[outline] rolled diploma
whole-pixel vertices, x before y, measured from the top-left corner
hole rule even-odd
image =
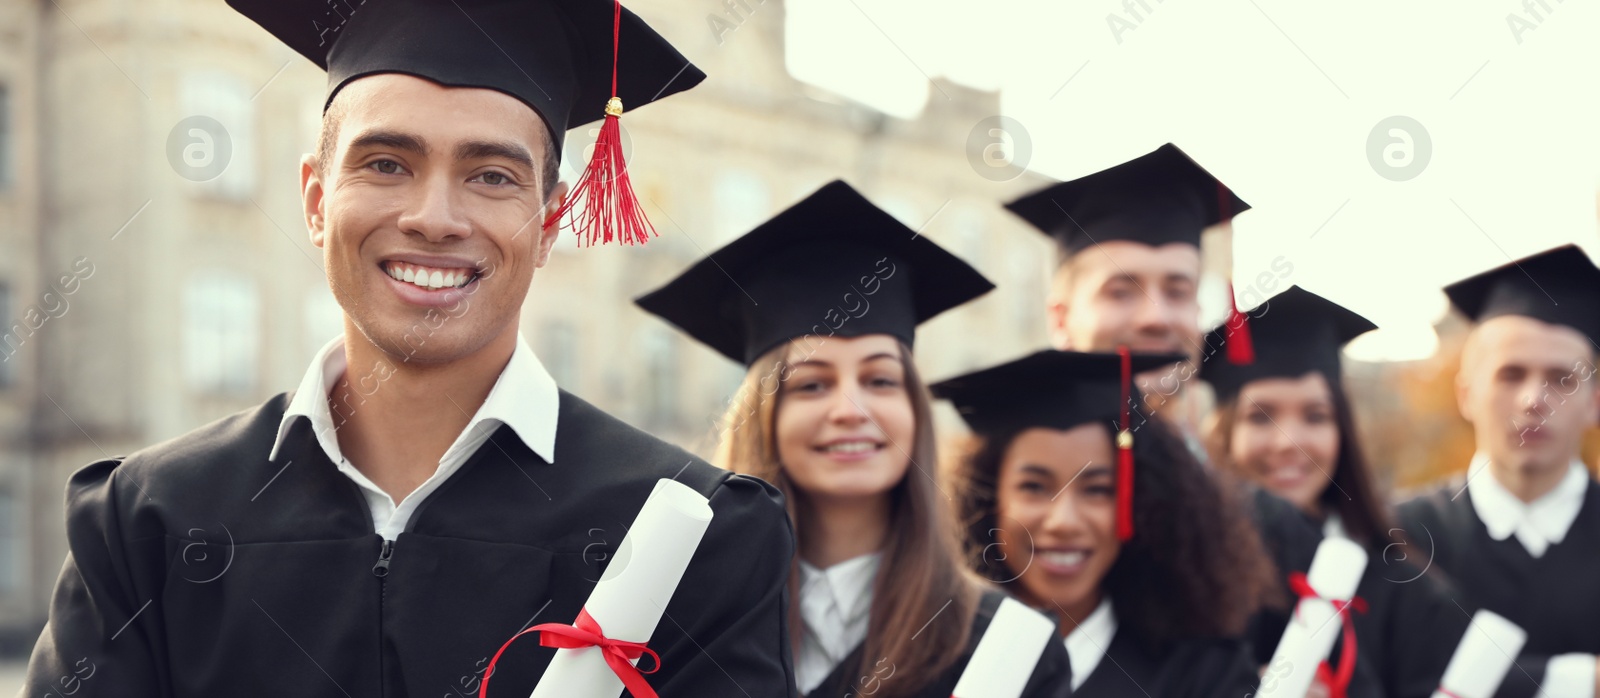
[[[1296,613],[1291,619],[1266,670],[1258,697],[1302,698],[1310,688],[1319,664],[1327,659],[1335,642],[1342,632],[1342,624],[1333,605],[1328,599],[1352,599],[1368,561],[1367,553],[1357,544],[1347,539],[1327,538],[1320,544],[1307,576],[1309,583],[1321,598],[1305,598],[1299,601]]]
[[[1005,598],[998,608],[954,689],[952,698],[1020,698],[1047,643],[1056,640],[1056,625],[1047,617],[1011,598]]]
[[[649,641],[709,525],[714,513],[704,495],[675,480],[662,479],[657,483],[584,606],[607,638],[635,642]],[[617,698],[625,686],[606,663],[599,648],[559,649],[532,693],[532,698]]]
[[[1443,676],[1440,686],[1459,698],[1490,698],[1502,682],[1527,639],[1526,632],[1514,623],[1488,610],[1479,610],[1474,615]],[[1434,693],[1435,698],[1449,698],[1443,691]]]

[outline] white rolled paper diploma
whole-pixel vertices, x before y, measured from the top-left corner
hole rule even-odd
[[[1047,617],[1008,597],[1002,601],[956,685],[951,698],[1020,698],[1047,643],[1057,641],[1056,624]]]
[[[714,514],[706,497],[680,482],[662,478],[649,496],[584,606],[607,638],[633,642],[647,642],[657,627]],[[532,693],[532,698],[617,698],[625,686],[606,663],[600,648],[559,649]]]
[[[1501,684],[1527,639],[1526,631],[1505,618],[1487,610],[1480,610],[1475,613],[1442,678],[1439,691],[1434,694],[1434,698],[1490,698]]]
[[[1367,553],[1357,544],[1347,539],[1327,538],[1320,544],[1307,576],[1307,581],[1321,598],[1308,597],[1300,600],[1265,672],[1260,689],[1256,695],[1260,698],[1303,698],[1312,684],[1319,664],[1327,659],[1342,630],[1342,622],[1330,599],[1348,600],[1353,597],[1368,561]]]

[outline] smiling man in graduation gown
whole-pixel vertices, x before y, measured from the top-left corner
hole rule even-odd
[[[1456,389],[1461,414],[1474,426],[1476,449],[1465,480],[1406,503],[1399,508],[1402,526],[1418,556],[1449,575],[1463,592],[1463,608],[1486,608],[1516,623],[1529,634],[1524,650],[1497,693],[1500,697],[1594,698],[1597,688],[1597,657],[1600,646],[1600,490],[1579,458],[1581,439],[1600,414],[1600,395],[1595,376],[1596,342],[1600,342],[1600,272],[1581,249],[1570,245],[1549,250],[1447,286],[1452,305],[1478,323],[1465,344]]]
[[[704,76],[638,18],[606,1],[389,0],[364,4],[331,30],[321,1],[233,0],[233,6],[329,72],[323,140],[300,169],[306,222],[345,315],[344,332],[317,354],[298,389],[164,443],[90,464],[73,475],[67,488],[69,554],[54,592],[49,621],[30,658],[25,696],[85,687],[89,696],[465,696],[477,693],[496,649],[530,624],[573,623],[602,573],[615,564],[627,528],[659,479],[672,478],[706,495],[715,516],[648,646],[660,659],[647,682],[664,696],[792,696],[785,585],[794,544],[780,495],[761,480],[727,473],[622,423],[557,387],[525,343],[517,323],[534,272],[547,261],[558,227],[549,217],[568,191],[553,180],[566,128],[596,121],[612,95],[635,107],[693,86]],[[525,639],[500,655],[491,682],[494,696],[528,696],[556,650]],[[611,83],[613,26],[621,48],[616,87]]]

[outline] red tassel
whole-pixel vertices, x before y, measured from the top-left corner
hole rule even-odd
[[[1229,291],[1231,311],[1226,324],[1226,355],[1229,362],[1235,365],[1248,365],[1255,363],[1255,355],[1248,317],[1238,309],[1236,300],[1233,300],[1233,288],[1230,282]]]
[[[594,245],[597,238],[604,244],[619,238],[624,245],[643,244],[656,234],[633,190],[623,154],[620,122],[623,106],[617,95],[617,46],[620,34],[621,1],[614,2],[612,96],[605,108],[606,115],[589,162],[561,207],[546,221],[546,225],[575,211],[570,224],[582,246]]]
[[[1230,363],[1237,365],[1247,365],[1255,363],[1255,355],[1247,316],[1239,311],[1233,290],[1231,281],[1229,287],[1230,311],[1226,325],[1228,329],[1226,344],[1226,355]],[[1230,221],[1229,226],[1231,231],[1232,203],[1231,192],[1218,180],[1217,185],[1217,200],[1220,219]]]
[[[1127,542],[1133,536],[1133,502],[1134,468],[1132,449],[1132,435],[1130,429],[1131,413],[1131,356],[1127,346],[1118,346],[1121,363],[1122,405],[1120,419],[1120,429],[1117,435],[1118,463],[1117,468],[1118,487],[1117,494],[1117,514],[1116,527],[1119,541]]]
[[[1133,461],[1131,449],[1131,434],[1125,430],[1119,433],[1118,468],[1119,485],[1117,503],[1117,534],[1119,541],[1127,542],[1133,535],[1132,499],[1133,481]],[[1125,440],[1128,444],[1127,448],[1121,445]]]

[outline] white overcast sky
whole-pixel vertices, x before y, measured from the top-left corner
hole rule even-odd
[[[1001,93],[1002,113],[1020,122],[1032,144],[1026,167],[1057,179],[1078,177],[1174,141],[1255,207],[1236,220],[1235,278],[1249,279],[1280,255],[1294,263],[1292,278],[1364,314],[1384,327],[1351,351],[1362,358],[1418,358],[1434,348],[1430,326],[1445,310],[1441,284],[1564,242],[1577,242],[1600,259],[1596,193],[1600,184],[1600,4],[1552,0],[1443,0],[1323,3],[1261,0],[787,0],[787,64],[797,78],[903,118],[915,118],[930,101],[950,98],[928,82],[934,76]],[[1380,121],[1397,114],[1415,120],[1431,140],[1431,155],[1420,173],[1405,182],[1382,178],[1368,159],[1368,137]]]

